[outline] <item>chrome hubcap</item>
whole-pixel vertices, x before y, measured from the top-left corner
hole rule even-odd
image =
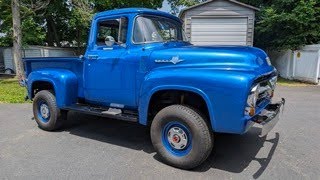
[[[41,116],[44,118],[48,118],[49,116],[49,107],[45,104],[41,104],[40,109]]]
[[[172,127],[168,132],[167,136],[169,144],[174,148],[179,150],[183,149],[187,146],[188,142],[188,138],[187,135],[184,130],[178,127]]]

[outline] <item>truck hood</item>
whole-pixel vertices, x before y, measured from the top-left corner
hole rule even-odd
[[[241,46],[200,46],[186,45],[188,46],[174,47],[165,47],[161,49],[154,50],[151,54],[150,58],[151,68],[183,68],[208,68],[219,69],[245,71],[250,71],[264,73],[273,69],[268,58],[266,53],[262,50],[258,48]]]

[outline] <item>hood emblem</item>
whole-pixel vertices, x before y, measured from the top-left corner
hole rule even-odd
[[[172,59],[168,60],[155,60],[156,63],[170,63],[177,64],[185,60],[181,59],[179,59],[179,56],[173,56]]]

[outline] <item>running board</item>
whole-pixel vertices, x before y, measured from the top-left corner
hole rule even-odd
[[[126,121],[133,122],[138,122],[138,117],[137,112],[128,110],[124,110],[115,108],[108,108],[96,107],[84,104],[77,104],[70,106],[69,106],[62,109],[69,110],[70,110],[86,114],[94,115],[104,117]]]

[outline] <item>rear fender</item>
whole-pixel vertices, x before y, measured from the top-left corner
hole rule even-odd
[[[30,73],[28,77],[28,81],[27,85],[28,91],[28,96],[31,100],[33,97],[33,89],[32,89],[35,82],[47,82],[51,84],[53,86],[56,99],[58,107],[60,108],[73,104],[77,102],[77,97],[78,89],[77,91],[78,83],[77,76],[71,71],[70,70],[62,69],[40,69]]]

